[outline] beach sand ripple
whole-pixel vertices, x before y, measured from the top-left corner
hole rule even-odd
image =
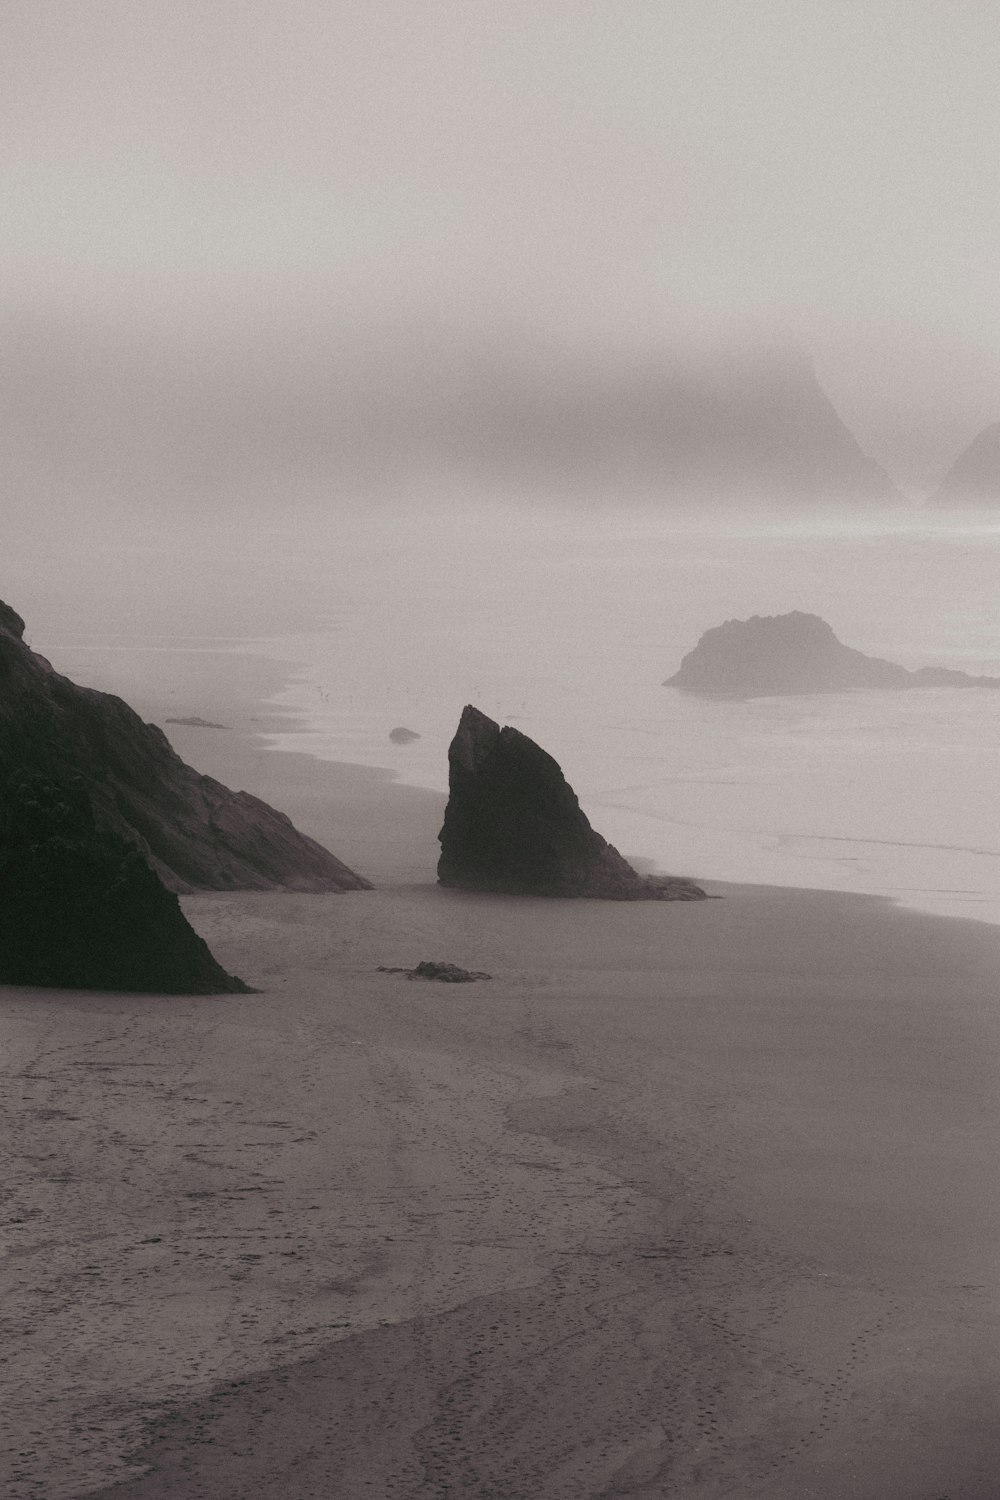
[[[588,1496],[864,1500],[996,1500],[1000,1366],[995,1247],[1000,1240],[997,978],[1000,934],[984,925],[925,918],[864,897],[729,887],[721,901],[667,906],[497,898],[416,885],[343,896],[217,895],[185,899],[185,909],[217,954],[265,993],[200,1000],[2,991],[7,1269],[3,1295],[4,1399],[12,1438],[0,1461],[10,1500],[375,1496],[569,1500]],[[428,951],[494,975],[489,985],[414,985],[375,971]]]

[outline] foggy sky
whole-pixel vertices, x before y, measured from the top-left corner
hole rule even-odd
[[[0,248],[4,321],[18,329],[107,329],[198,348],[214,329],[216,359],[259,329],[293,347],[295,329],[338,331],[432,325],[487,344],[536,340],[652,350],[708,333],[784,340],[813,354],[822,380],[864,446],[904,484],[929,488],[979,426],[1000,416],[1000,309],[996,270],[1000,201],[995,82],[1000,75],[1000,27],[995,6],[934,0],[359,0],[93,0],[47,6],[16,0],[0,5],[4,223]]]

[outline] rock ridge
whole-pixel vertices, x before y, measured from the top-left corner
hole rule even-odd
[[[87,789],[97,826],[132,843],[169,888],[175,891],[283,888],[300,891],[341,891],[371,888],[369,883],[296,828],[288,817],[245,791],[235,792],[180,760],[161,729],[145,722],[120,698],[72,683],[23,642],[24,623],[11,607],[0,602],[0,777],[26,765],[62,784],[79,775]]]

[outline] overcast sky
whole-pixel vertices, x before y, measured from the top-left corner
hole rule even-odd
[[[929,478],[983,422],[1000,417],[1000,5],[981,0],[227,0],[8,0],[0,5],[3,213],[0,270],[7,316],[44,314],[161,327],[184,337],[206,327],[394,324],[427,320],[490,340],[527,327],[558,339],[661,346],[695,328],[771,331],[814,352],[822,379],[861,439],[907,483]]]

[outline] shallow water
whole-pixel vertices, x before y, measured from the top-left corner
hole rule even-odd
[[[276,641],[283,655],[303,662],[297,679],[276,701],[303,717],[302,730],[274,737],[277,746],[394,769],[407,782],[442,789],[447,785],[446,749],[463,703],[470,701],[501,721],[514,723],[558,758],[596,826],[625,852],[695,876],[880,893],[929,910],[1000,921],[1000,693],[985,689],[844,694],[731,702],[702,700],[661,685],[704,629],[726,618],[804,608],[821,613],[849,645],[903,662],[1000,673],[1000,618],[994,604],[1000,534],[984,532],[749,530],[742,535],[673,530],[660,519],[636,513],[621,516],[529,517],[515,528],[504,515],[482,515],[457,532],[452,518],[421,518],[419,527],[400,529],[368,563],[358,556],[323,629]],[[387,738],[395,724],[417,730],[422,739],[400,747]]]
[[[1000,527],[925,525],[907,517],[852,525],[685,526],[647,509],[567,510],[483,507],[468,511],[424,506],[407,511],[310,517],[241,578],[226,575],[228,614],[216,604],[211,629],[243,614],[259,622],[256,632],[221,641],[131,631],[58,658],[62,669],[109,687],[110,645],[153,690],[167,653],[252,653],[295,664],[294,677],[269,701],[299,723],[270,739],[276,747],[391,769],[413,785],[447,788],[447,744],[466,701],[533,736],[558,759],[596,827],[625,853],[692,876],[879,893],[922,909],[1000,922],[1000,692],[982,689],[850,694],[731,702],[702,700],[661,685],[704,630],[728,618],[801,609],[822,615],[846,644],[911,666],[940,665],[1000,675]],[[397,724],[418,732],[421,739],[399,747],[388,736]],[[185,582],[194,601],[206,555],[193,561]],[[198,610],[188,602],[187,629],[197,629]],[[150,619],[158,594],[150,582]]]

